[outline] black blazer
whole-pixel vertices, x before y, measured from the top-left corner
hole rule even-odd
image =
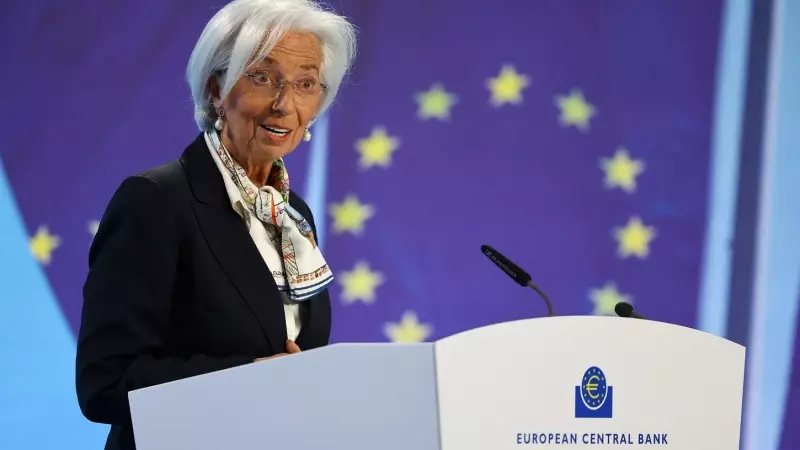
[[[84,300],[76,361],[76,390],[81,410],[89,420],[112,425],[105,449],[135,449],[128,402],[128,391],[252,362],[256,358],[284,353],[287,337],[283,301],[272,276],[248,233],[245,223],[231,206],[221,175],[201,134],[185,151],[179,160],[125,179],[109,203],[89,252],[90,271],[84,286]],[[325,290],[306,301],[302,309],[303,326],[296,342],[303,351],[328,344],[331,318],[329,294]],[[307,219],[316,234],[314,219],[306,203],[292,192],[289,203]]]

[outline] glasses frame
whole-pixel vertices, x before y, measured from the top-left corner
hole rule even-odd
[[[277,88],[276,92],[273,98],[278,96],[284,89],[286,84],[291,84],[294,93],[299,95],[304,98],[307,94],[302,94],[297,87],[297,83],[304,80],[306,78],[314,78],[309,76],[303,76],[295,80],[290,80],[279,75],[275,84]],[[248,77],[255,86],[256,88],[260,87],[255,80],[256,76],[265,74],[270,75],[274,75],[274,73],[266,69],[255,69],[244,73],[244,76]],[[329,88],[326,84],[325,84],[316,80],[320,87],[320,90],[317,94],[327,93]],[[267,77],[271,80],[273,77]],[[312,95],[317,95],[315,94],[309,94]]]

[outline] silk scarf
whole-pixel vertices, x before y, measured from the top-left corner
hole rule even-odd
[[[281,256],[285,276],[282,284],[279,278],[275,279],[279,289],[286,292],[291,300],[298,301],[306,300],[322,290],[333,280],[333,275],[320,250],[311,227],[304,217],[289,204],[290,186],[288,173],[282,158],[274,161],[265,186],[257,188],[247,176],[245,171],[230,155],[216,132],[207,132],[208,138],[245,202],[247,207],[259,221],[263,223],[269,234],[277,238],[272,241]]]

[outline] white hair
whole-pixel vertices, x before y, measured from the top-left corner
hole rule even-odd
[[[187,79],[193,99],[195,120],[201,131],[211,130],[217,117],[209,89],[209,79],[216,75],[220,81],[220,98],[225,98],[235,84],[252,65],[264,59],[288,30],[313,33],[320,41],[322,57],[320,81],[329,87],[316,114],[321,115],[333,102],[343,79],[355,56],[356,44],[355,29],[344,17],[324,8],[314,0],[234,0],[216,13],[208,23],[196,43],[187,67]]]

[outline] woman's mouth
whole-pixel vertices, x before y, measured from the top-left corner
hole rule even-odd
[[[286,129],[278,127],[272,126],[260,125],[269,139],[275,142],[282,142],[289,138],[291,130]]]

